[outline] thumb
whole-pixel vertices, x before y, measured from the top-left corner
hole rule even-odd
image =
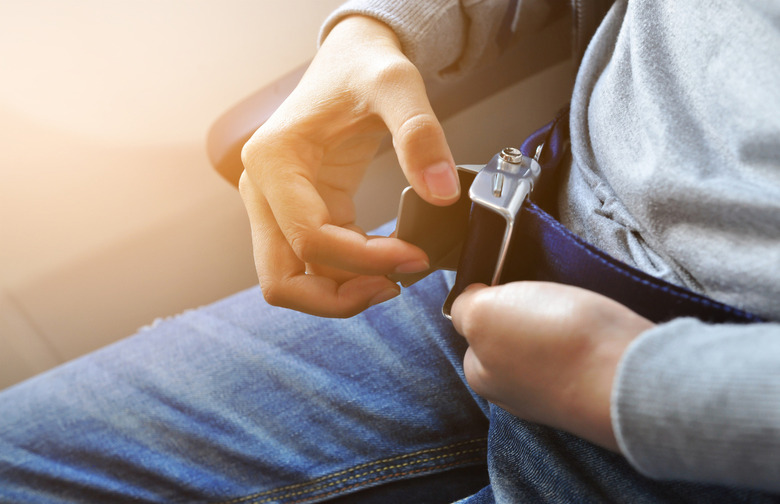
[[[391,132],[394,146],[400,165],[410,184],[418,194],[429,203],[442,206],[454,203],[460,195],[460,187],[454,161],[442,128],[431,107],[422,78],[416,68],[410,63],[395,71],[398,75],[384,81],[395,81],[395,85],[387,85],[377,101],[378,112]]]

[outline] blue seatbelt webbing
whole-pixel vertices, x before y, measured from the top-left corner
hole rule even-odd
[[[651,276],[619,261],[582,239],[566,228],[543,208],[554,209],[556,193],[555,170],[562,160],[568,147],[568,109],[564,109],[554,121],[534,133],[522,144],[521,151],[526,156],[533,156],[538,146],[544,144],[539,161],[542,169],[541,176],[529,198],[524,202],[515,221],[506,262],[502,270],[499,283],[523,280],[550,281],[581,287],[601,294],[613,299],[652,321],[660,322],[679,317],[694,317],[709,322],[760,322],[764,319],[745,311],[719,302]],[[471,210],[466,241],[461,252],[455,285],[448,299],[448,304],[471,283],[491,284],[501,244],[507,224],[504,218],[484,206],[473,204]]]

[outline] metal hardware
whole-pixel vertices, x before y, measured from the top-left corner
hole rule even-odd
[[[468,194],[473,204],[480,205],[498,214],[504,218],[506,225],[491,281],[491,285],[497,285],[500,281],[508,253],[510,242],[514,229],[515,221],[523,203],[533,188],[541,173],[541,168],[536,159],[524,156],[517,148],[506,148],[494,156],[489,163],[477,173],[470,187]],[[457,294],[454,290],[449,293],[442,307],[442,315],[451,320],[450,310]],[[541,151],[537,148],[537,154]]]
[[[523,157],[522,153],[519,149],[512,147],[508,147],[501,150],[500,157],[504,160],[510,163],[517,164],[521,163]]]
[[[493,175],[492,193],[496,197],[501,197],[503,190],[504,178],[503,174],[497,173]]]
[[[535,153],[534,158],[535,161],[539,162],[545,143],[543,142],[537,146]]]
[[[506,228],[491,283],[495,286],[500,280],[507,255],[516,217],[525,199],[532,190],[541,172],[541,168],[537,160],[523,155],[518,148],[505,148],[488,163],[476,176],[469,190],[469,196],[473,203],[481,205],[501,215],[506,221]],[[500,190],[496,190],[500,180]]]

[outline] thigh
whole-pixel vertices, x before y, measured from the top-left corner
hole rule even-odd
[[[780,497],[759,492],[711,485],[652,480],[639,473],[620,455],[601,448],[567,433],[521,420],[493,405],[491,409],[491,421],[489,439],[489,469],[492,493],[496,502],[505,503],[545,502],[556,503],[593,503],[616,502],[656,504],[661,503],[780,503]],[[469,504],[483,501],[468,499]]]
[[[311,502],[388,482],[484,463],[487,427],[486,403],[473,395],[465,384],[461,361],[466,345],[438,311],[448,288],[441,274],[434,274],[393,300],[348,320],[323,319],[265,305],[258,289],[252,289],[215,304],[159,322],[132,337],[60,367],[0,393],[0,500],[35,502],[73,500],[103,502]]]

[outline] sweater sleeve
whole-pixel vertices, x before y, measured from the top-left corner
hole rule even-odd
[[[563,10],[564,4],[559,0],[431,0],[401,2],[385,0],[350,0],[330,15],[322,27],[319,38],[320,43],[342,18],[352,15],[363,15],[375,18],[388,25],[398,36],[404,52],[426,78],[453,79],[465,74],[480,64],[498,56],[502,50],[520,34],[539,29]]]
[[[745,325],[708,325],[694,319],[680,319],[657,326],[634,341],[622,359],[613,388],[612,403],[612,423],[620,448],[634,467],[647,476],[658,479],[683,480],[741,486],[776,492],[780,490],[780,338],[780,324],[772,323]]]

